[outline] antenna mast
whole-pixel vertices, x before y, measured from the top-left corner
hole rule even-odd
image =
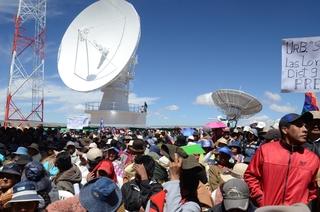
[[[11,122],[15,122],[19,125],[28,121],[36,121],[43,122],[44,100],[44,66],[45,44],[46,16],[46,0],[20,0],[17,15],[15,19],[15,27],[12,51],[12,56],[9,74],[9,80],[5,110],[5,117],[4,121],[6,126]]]

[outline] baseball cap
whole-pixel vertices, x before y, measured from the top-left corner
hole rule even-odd
[[[240,209],[244,211],[246,211],[249,205],[249,190],[247,185],[243,180],[234,178],[235,179],[231,179],[224,184],[222,189],[223,201],[224,206],[227,212],[228,211],[232,209]]]
[[[299,115],[295,113],[290,113],[285,115],[280,119],[279,124],[279,128],[286,127],[290,125],[295,122],[302,120],[304,122],[306,122],[313,119],[313,117],[311,113],[305,113],[301,115]]]

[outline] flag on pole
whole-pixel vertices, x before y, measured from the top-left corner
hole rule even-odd
[[[306,92],[305,94],[305,98],[304,105],[302,110],[302,114],[309,111],[319,111],[319,109],[316,96],[315,93],[311,92]]]

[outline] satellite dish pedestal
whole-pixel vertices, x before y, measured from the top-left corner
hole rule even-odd
[[[103,95],[100,106],[99,105],[99,110],[112,110],[129,111],[128,97],[129,93],[129,80],[128,78],[124,76],[120,76],[117,80],[114,81],[110,84],[100,89],[103,93]],[[124,73],[126,72],[121,72]]]

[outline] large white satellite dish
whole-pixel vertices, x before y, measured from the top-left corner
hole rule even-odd
[[[215,105],[226,115],[226,118],[230,124],[230,122],[235,122],[235,125],[240,118],[247,118],[254,115],[262,110],[262,105],[258,99],[251,95],[242,91],[230,89],[221,89],[212,93],[212,99]]]
[[[120,74],[127,66],[131,64],[139,42],[140,34],[140,19],[134,7],[129,3],[123,0],[99,0],[86,8],[73,20],[64,35],[60,47],[58,57],[58,69],[60,77],[67,86],[77,91],[90,91],[95,90],[107,85],[120,75]]]
[[[91,114],[91,122],[97,124],[102,120],[107,124],[145,125],[146,117],[146,113],[142,114],[132,110],[128,103],[129,87],[129,83],[134,77],[133,71],[136,60],[136,52],[140,38],[140,19],[134,7],[128,2],[124,0],[99,0],[84,9],[72,22],[63,36],[59,50],[58,59],[58,68],[59,74],[63,82],[70,88],[77,91],[86,92],[100,89],[104,94],[100,103],[92,105],[86,104],[86,112]]]

